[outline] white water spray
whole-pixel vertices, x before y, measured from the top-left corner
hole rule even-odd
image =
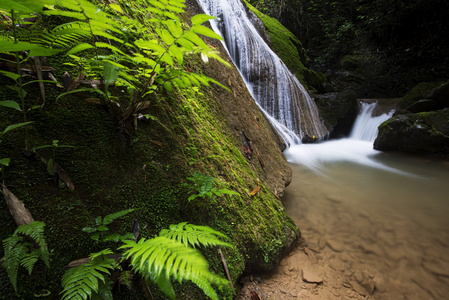
[[[316,105],[298,79],[288,69],[276,54],[269,48],[248,17],[245,7],[240,0],[197,0],[207,14],[220,18],[211,22],[213,29],[224,38],[226,47],[235,64],[239,70],[251,94],[258,104],[269,118],[276,129],[289,145],[296,144],[305,136],[314,137],[320,139],[329,133],[322,123]]]
[[[389,119],[393,114],[393,110],[388,113],[375,117],[372,116],[377,104],[375,103],[371,103],[361,102],[361,109],[359,115],[354,124],[353,129],[349,137],[353,139],[368,141],[373,143],[376,138],[378,133],[378,127],[385,121]]]
[[[373,149],[373,144],[378,132],[378,126],[392,116],[392,112],[374,117],[371,115],[378,103],[367,103],[361,102],[361,110],[356,120],[351,134],[349,138],[327,141],[322,143],[312,144],[304,144],[291,147],[284,152],[289,162],[304,165],[318,174],[323,174],[322,170],[324,169],[326,165],[342,162],[346,162],[353,163],[408,176],[412,175],[388,166],[374,159],[376,155],[380,154],[381,152]]]

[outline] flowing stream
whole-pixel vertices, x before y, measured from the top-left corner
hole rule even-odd
[[[254,16],[249,16],[241,0],[197,0],[207,14],[217,17],[218,19],[211,22],[212,28],[224,38],[226,48],[240,72],[249,90],[253,97],[288,144],[298,143],[305,136],[319,139],[327,135],[328,131],[321,122],[317,107],[297,78],[288,69],[278,56],[273,52],[260,35],[251,20],[257,20]]]
[[[314,251],[321,266],[328,266],[340,276],[340,283],[349,288],[363,276],[375,283],[376,289],[371,299],[449,299],[449,177],[449,163],[425,158],[383,153],[373,150],[372,144],[377,132],[377,127],[388,115],[372,118],[370,114],[376,104],[362,104],[362,108],[350,138],[316,144],[295,145],[285,152],[293,168],[293,182],[287,189],[283,201],[287,211],[301,229],[310,249]]]

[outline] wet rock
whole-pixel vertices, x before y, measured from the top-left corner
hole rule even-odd
[[[314,253],[309,249],[308,248],[304,248],[304,251],[306,255],[307,255],[309,259],[312,264],[316,264],[317,263],[317,259]]]
[[[429,99],[422,99],[412,104],[406,108],[406,110],[413,113],[426,112],[437,110],[441,108],[437,100]]]
[[[334,240],[328,240],[327,243],[328,247],[334,251],[337,252],[342,252],[344,249],[343,245],[340,243]]]
[[[374,293],[375,287],[375,282],[372,280],[364,280],[359,284],[369,293],[367,294],[372,295]]]
[[[365,288],[360,285],[357,281],[350,281],[350,284],[353,290],[359,294],[363,296],[367,296],[368,294],[368,293],[365,289]]]
[[[349,90],[347,90],[340,93],[329,93],[315,96],[315,100],[327,128],[327,129],[331,131],[331,137],[347,136],[350,132],[353,124],[357,116],[358,110],[358,104],[356,92]]]
[[[329,261],[329,265],[332,269],[336,271],[343,272],[346,270],[345,264],[341,261],[338,259],[334,259]]]
[[[323,282],[322,277],[315,273],[315,271],[307,267],[306,267],[302,269],[302,280],[308,283],[315,283],[319,284]]]
[[[444,108],[449,107],[449,81],[444,84],[439,85],[438,87],[433,90],[427,98],[436,100],[439,103],[440,107]]]
[[[358,282],[360,283],[364,281],[364,278],[365,280],[363,273],[361,271],[357,271],[354,273],[354,277],[357,281]]]
[[[318,246],[320,250],[324,249],[325,245],[326,247],[327,242],[325,237],[321,237],[318,243]]]
[[[397,151],[418,154],[439,156],[442,157],[449,157],[449,121],[449,107],[443,110],[405,115],[398,115],[385,122],[379,126],[379,132],[374,144],[374,149],[384,151]]]
[[[444,262],[440,261],[424,261],[422,264],[423,268],[427,271],[431,273],[436,275],[449,277],[449,263]]]

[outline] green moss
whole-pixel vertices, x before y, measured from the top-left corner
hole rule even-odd
[[[442,84],[444,82],[437,82],[439,83],[431,82],[423,82],[418,84],[415,87],[407,93],[398,104],[399,108],[401,109],[405,109],[412,104],[419,100],[423,99],[430,94],[431,90],[438,86]]]

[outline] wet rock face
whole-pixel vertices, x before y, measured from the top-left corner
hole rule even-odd
[[[436,84],[428,83],[420,83],[405,96],[399,104],[403,114],[399,114],[389,120],[380,126],[378,136],[374,143],[374,148],[378,150],[387,151],[399,151],[417,154],[432,155],[444,157],[449,157],[449,82]]]
[[[374,143],[374,149],[384,151],[397,151],[418,154],[431,155],[443,157],[449,157],[449,108],[442,110],[404,115],[398,115],[383,123],[379,128],[379,133],[377,138]]]
[[[358,112],[358,104],[356,92],[350,90],[338,93],[329,93],[315,96],[315,100],[320,112],[322,118],[326,126],[330,132],[330,137],[340,137],[349,135]]]

